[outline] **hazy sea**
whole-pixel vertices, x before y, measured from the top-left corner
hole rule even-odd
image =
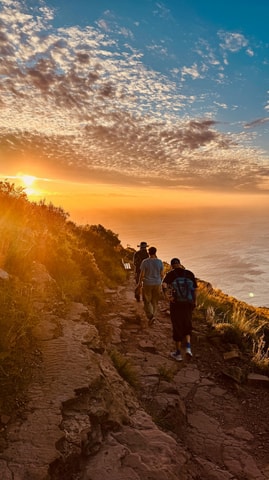
[[[95,224],[99,223],[116,233],[124,247],[128,245],[136,249],[140,241],[145,241],[157,248],[157,256],[168,263],[173,256],[179,257],[183,265],[194,272],[197,278],[210,282],[214,288],[221,290],[225,293],[254,306],[262,306],[269,307],[269,225],[267,212],[254,210],[224,209],[213,209],[200,209],[185,211],[173,211],[169,210],[143,213],[127,212],[98,212],[98,214],[85,214],[82,223]]]

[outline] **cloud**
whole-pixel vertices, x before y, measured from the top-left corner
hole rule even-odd
[[[216,53],[208,41],[207,41],[203,38],[199,38],[199,40],[195,49],[198,55],[202,57],[203,61],[213,66],[219,66],[221,62],[220,61],[217,57]]]
[[[254,55],[254,51],[250,48],[249,47],[246,51],[247,55],[249,55],[251,57],[255,56]]]
[[[193,79],[197,79],[202,78],[202,75],[199,73],[197,64],[194,64],[190,67],[188,67],[184,66],[181,71],[181,75],[183,79],[187,76],[189,76]]]
[[[245,124],[245,128],[251,128],[266,124],[267,123],[269,122],[269,117],[263,117],[265,118],[260,118],[252,121]]]
[[[153,45],[149,45],[145,48],[147,48],[147,50],[162,56],[168,56],[168,52],[167,48],[162,45],[159,45],[155,44]]]
[[[220,46],[223,50],[232,52],[233,53],[240,51],[243,48],[248,46],[248,41],[243,34],[242,34],[235,32],[230,32],[220,31],[219,30],[218,35],[221,40]]]
[[[220,103],[215,101],[214,104],[219,107],[226,110],[227,108],[228,110],[228,105],[225,103]]]
[[[170,10],[161,2],[157,2],[156,4],[156,8],[153,13],[156,15],[166,19],[170,16]]]
[[[251,138],[246,131],[235,134],[221,132],[219,122],[215,121],[212,113],[205,116],[189,114],[195,101],[198,105],[204,104],[208,94],[195,95],[182,87],[187,79],[202,80],[207,70],[205,63],[175,68],[173,73],[182,75],[183,81],[171,79],[143,64],[143,54],[130,44],[120,44],[120,36],[131,41],[132,36],[130,30],[117,28],[118,37],[112,35],[108,12],[104,21],[100,19],[97,26],[52,28],[53,10],[43,6],[28,13],[19,3],[4,0],[0,18],[2,29],[0,40],[1,55],[6,60],[0,65],[1,82],[0,86],[1,114],[0,149],[11,169],[16,170],[18,164],[38,168],[57,176],[86,181],[98,180],[135,185],[153,185],[183,188],[195,188],[250,191],[258,191],[263,178],[269,175],[267,166],[258,151],[244,146],[245,141]],[[226,50],[234,51],[245,46],[243,37],[223,34],[222,41]],[[217,67],[218,63],[212,52],[208,62]],[[161,4],[157,4],[159,13],[168,14]],[[222,109],[227,108],[223,102],[216,102]],[[35,176],[36,171],[28,171]]]

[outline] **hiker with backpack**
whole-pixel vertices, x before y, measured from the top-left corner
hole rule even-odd
[[[162,285],[162,289],[165,297],[170,303],[170,315],[172,326],[172,335],[176,349],[170,355],[177,361],[182,361],[181,348],[184,339],[186,343],[186,355],[191,358],[192,357],[191,344],[192,320],[192,312],[196,305],[196,295],[197,283],[193,272],[184,268],[181,264],[179,258],[174,258],[170,261],[172,269],[165,276]]]
[[[147,250],[147,246],[148,248],[147,242],[142,241],[141,243],[137,246],[141,248],[137,251],[136,251],[133,258],[133,262],[135,270],[135,278],[136,284],[135,293],[135,297],[138,302],[140,301],[140,292],[141,288],[139,285],[140,270],[140,266],[143,260],[149,257],[148,251]]]
[[[151,325],[155,322],[158,303],[160,297],[160,293],[163,275],[163,262],[158,258],[156,254],[157,250],[155,247],[150,247],[148,251],[149,255],[149,258],[144,259],[141,264],[140,269],[141,270],[138,284],[142,289],[144,308],[145,313],[150,325]]]

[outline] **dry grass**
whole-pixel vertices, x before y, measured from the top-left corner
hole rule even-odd
[[[268,372],[269,368],[268,350],[263,331],[269,327],[269,312],[263,308],[259,309],[239,301],[234,298],[224,294],[220,291],[209,289],[207,285],[203,282],[199,285],[198,302],[198,308],[204,309],[207,322],[222,336],[223,341],[235,344],[242,350],[246,350],[252,354],[252,363],[260,370]]]
[[[119,351],[115,349],[110,352],[110,356],[114,366],[118,372],[121,377],[130,385],[133,387],[137,388],[138,386],[138,377],[129,359],[126,359]]]
[[[268,374],[269,372],[269,349],[265,342],[264,335],[261,335],[258,340],[257,342],[253,341],[253,345],[252,352],[253,356],[252,359],[252,363],[262,371],[263,371]]]

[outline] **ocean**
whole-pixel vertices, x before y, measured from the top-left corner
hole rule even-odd
[[[211,283],[213,287],[227,294],[256,307],[269,307],[269,229],[268,216],[267,211],[239,209],[200,208],[202,209],[176,210],[167,209],[160,211],[141,212],[127,211],[88,213],[84,218],[83,224],[100,224],[117,234],[123,246],[130,246],[136,249],[140,241],[146,241],[149,245],[157,247],[157,256],[168,263],[172,257],[179,257],[183,265],[194,272],[196,277]]]

